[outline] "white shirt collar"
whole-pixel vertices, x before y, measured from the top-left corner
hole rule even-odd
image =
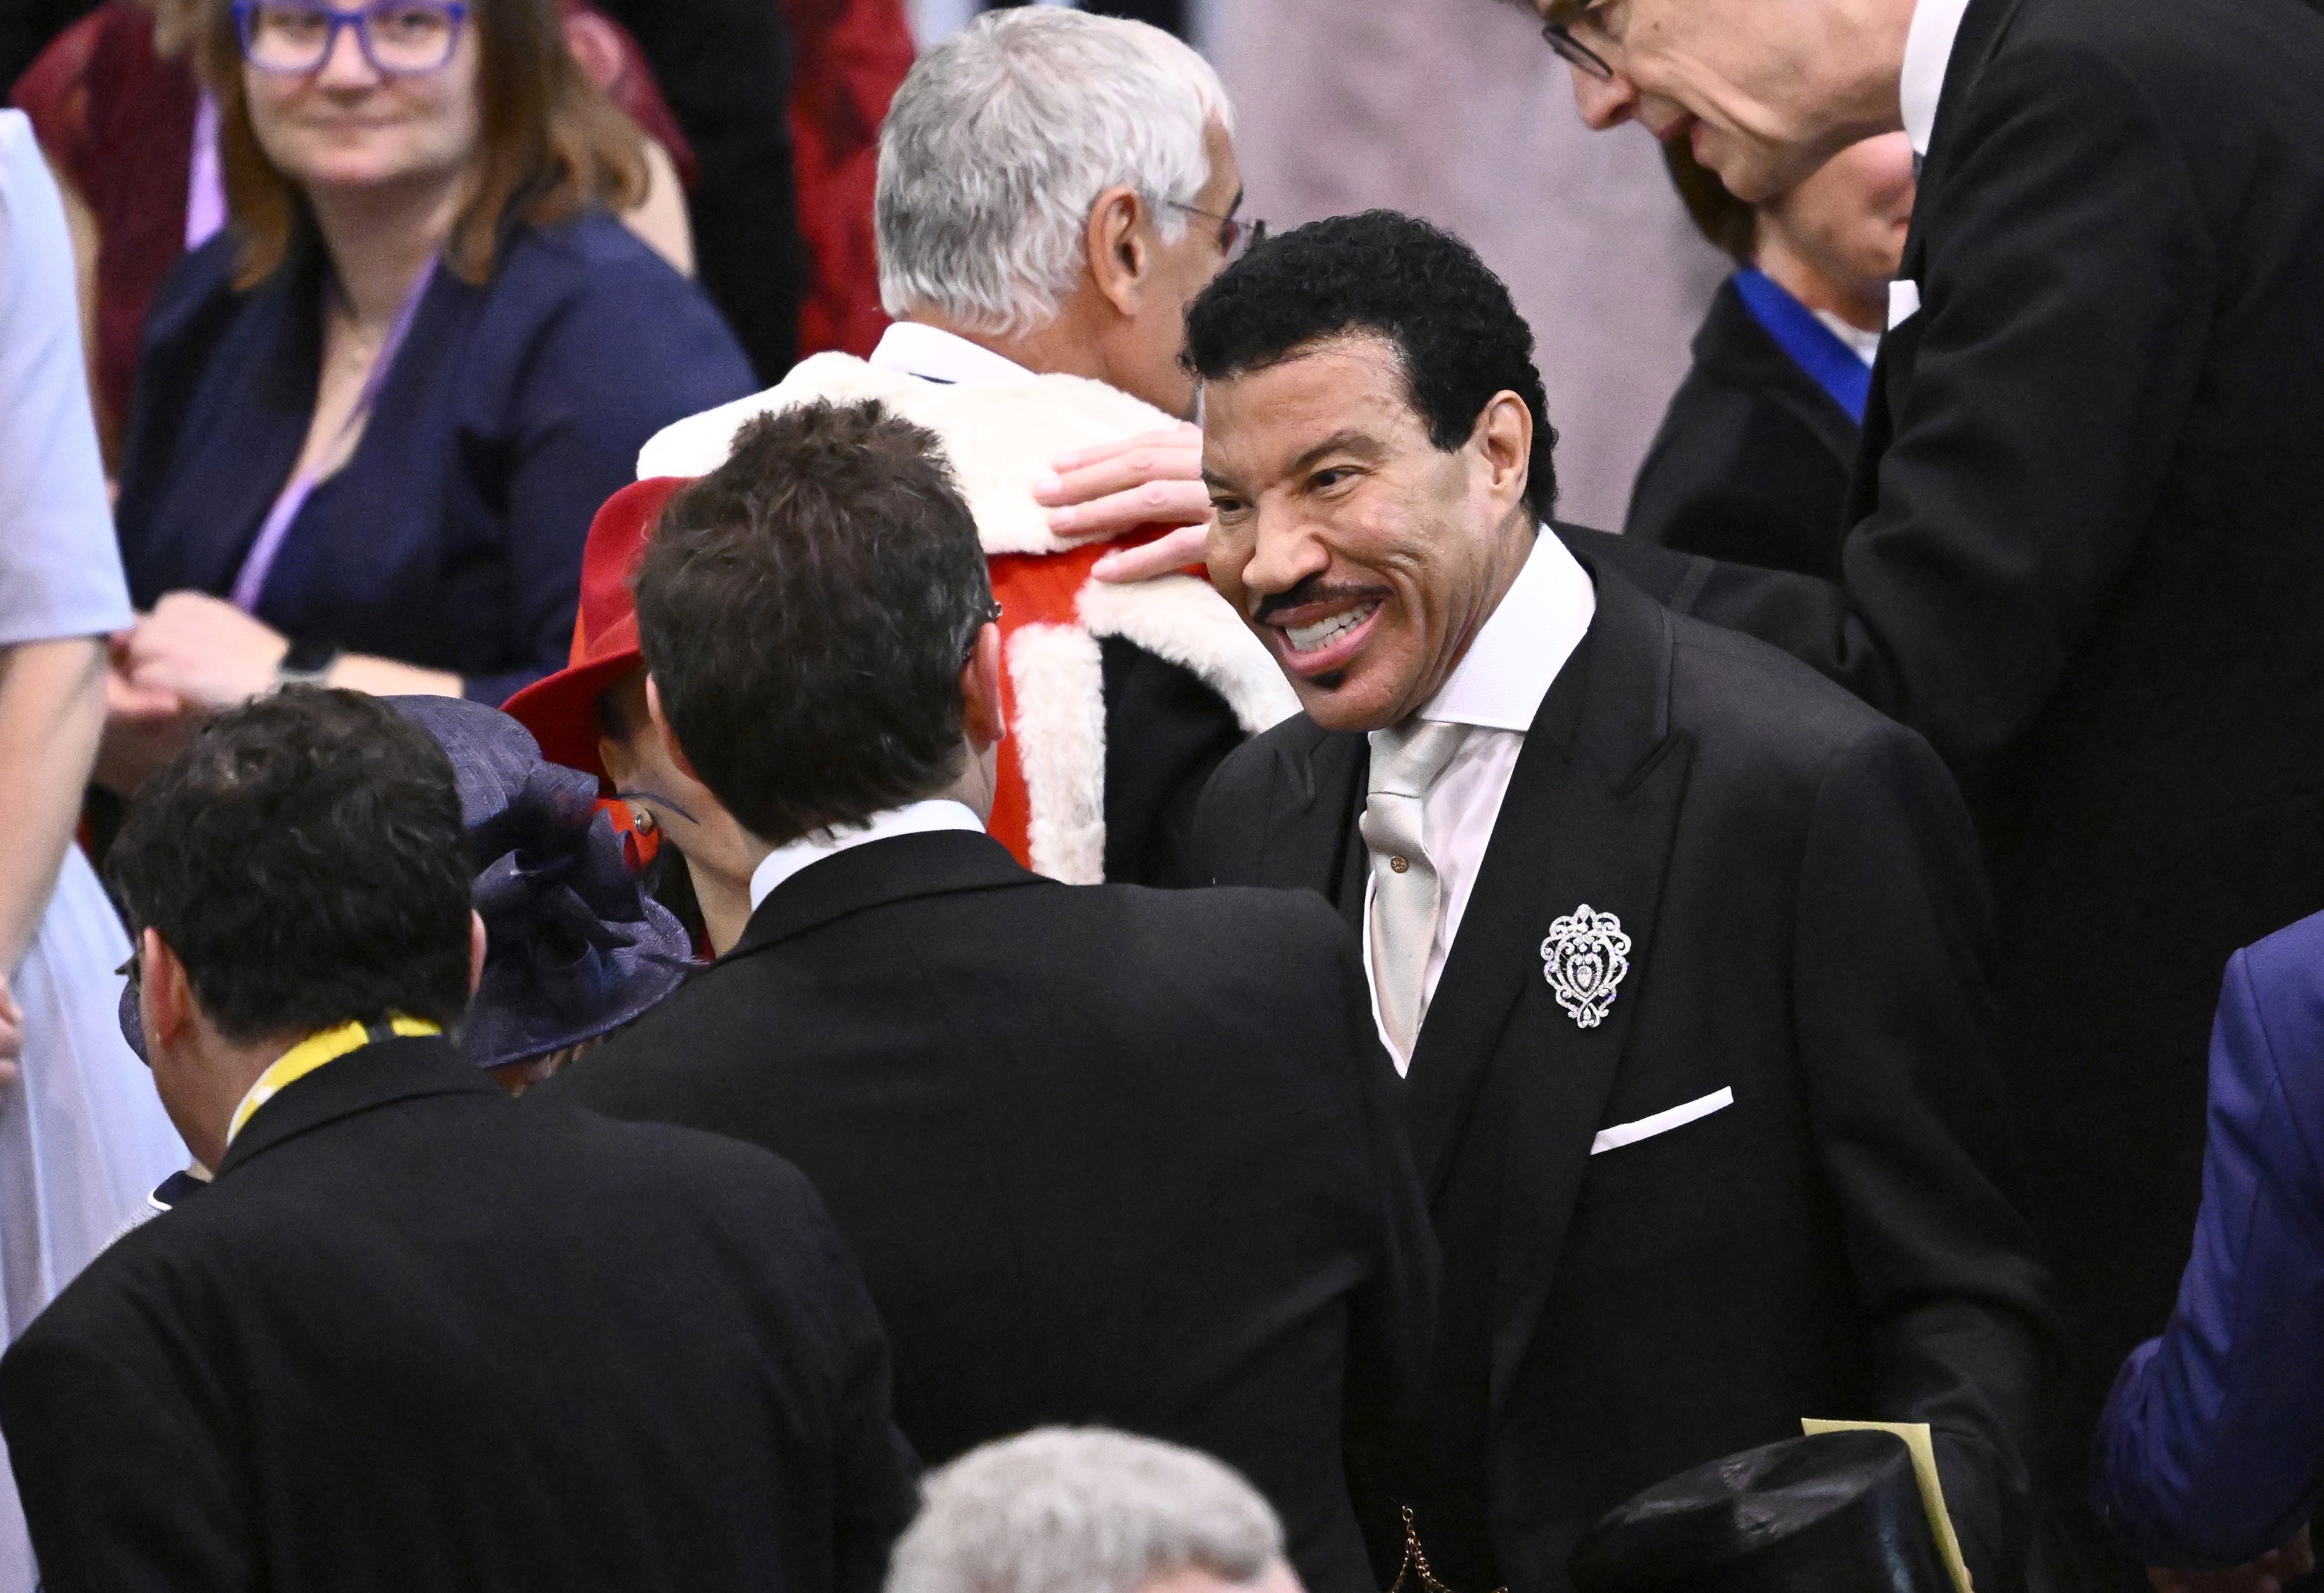
[[[1969,0],[1918,0],[1908,32],[1900,85],[1900,106],[1903,122],[1916,155],[1927,155],[1950,61]]]
[[[923,800],[875,815],[862,825],[842,831],[819,831],[775,849],[756,868],[750,882],[750,898],[753,911],[778,888],[812,864],[847,850],[878,841],[910,834],[953,831],[984,833],[984,826],[966,806],[948,798]]]
[[[897,321],[887,328],[868,362],[873,368],[899,372],[935,382],[965,385],[1025,379],[1035,373],[969,340],[928,325]]]
[[[1587,631],[1594,612],[1595,595],[1591,578],[1557,536],[1545,526],[1520,572],[1437,695],[1415,715],[1420,719],[1523,732],[1528,730],[1552,685]]]
[[[1812,311],[1816,319],[1849,347],[1866,366],[1869,367],[1875,363],[1883,334],[1878,330],[1867,331],[1853,325],[1833,312],[1820,309]]]

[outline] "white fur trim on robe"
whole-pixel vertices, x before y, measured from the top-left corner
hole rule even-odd
[[[1094,636],[1115,636],[1195,674],[1230,705],[1246,732],[1258,734],[1298,712],[1297,697],[1273,657],[1222,598],[1204,581],[1176,573],[1126,586],[1089,581],[1078,592],[1076,606],[1081,621]]]
[[[1076,627],[1037,624],[1019,628],[1010,638],[1006,658],[1017,708],[1012,730],[1028,797],[1030,867],[1037,872],[1069,884],[1094,884],[1103,879],[1106,833],[1104,817],[1105,728],[1101,652],[1093,635]]]
[[[1020,381],[952,385],[875,367],[846,355],[823,353],[800,363],[777,387],[672,424],[647,442],[639,457],[639,477],[704,475],[726,461],[736,434],[748,420],[825,398],[844,403],[876,398],[890,410],[934,432],[942,439],[976,522],[987,555],[1056,552],[1077,544],[1052,534],[1032,492],[1057,455],[1175,426],[1172,417],[1103,383],[1064,374],[1033,375]]]

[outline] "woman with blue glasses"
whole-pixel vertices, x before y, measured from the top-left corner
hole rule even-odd
[[[139,624],[115,642],[113,709],[100,778],[126,791],[204,714],[293,678],[385,693],[461,695],[493,703],[565,662],[576,606],[581,549],[595,507],[631,477],[638,447],[664,424],[752,391],[753,376],[726,327],[701,294],[613,219],[645,181],[639,135],[581,76],[566,47],[553,0],[381,0],[351,8],[307,0],[248,0],[210,10],[199,65],[219,108],[218,147],[231,222],[226,233],[181,262],[151,314],[124,455],[118,522]]]

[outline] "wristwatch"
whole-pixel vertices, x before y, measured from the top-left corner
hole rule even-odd
[[[276,686],[294,685],[324,686],[331,670],[345,650],[335,643],[310,640],[293,640],[275,669]]]

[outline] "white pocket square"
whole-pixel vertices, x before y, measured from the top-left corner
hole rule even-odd
[[[1593,1139],[1590,1152],[1592,1156],[1658,1136],[1725,1109],[1735,1103],[1731,1086],[1699,1099],[1629,1123],[1610,1127],[1599,1132]]]
[[[1921,297],[1918,283],[1909,280],[1895,280],[1889,284],[1888,296],[1889,300],[1887,327],[1892,330],[1918,312],[1921,307]]]

